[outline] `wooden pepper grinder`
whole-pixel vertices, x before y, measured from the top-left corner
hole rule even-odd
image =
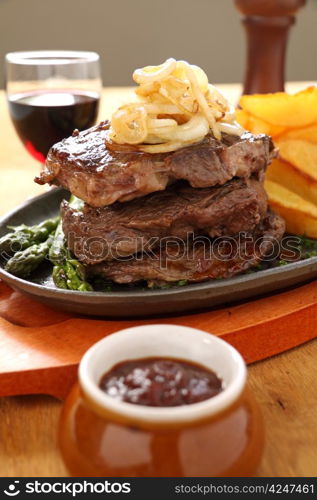
[[[306,0],[234,0],[237,7],[243,15],[242,21],[245,27],[247,39],[247,66],[244,85],[244,93],[246,94],[275,92],[284,90],[285,74],[285,57],[289,28],[295,21],[295,14],[301,7],[305,5]]]

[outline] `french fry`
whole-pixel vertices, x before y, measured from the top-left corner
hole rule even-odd
[[[297,194],[289,190],[283,186],[270,180],[265,180],[265,188],[268,194],[270,206],[283,217],[286,223],[286,230],[291,233],[301,235],[305,235],[311,238],[317,238],[317,206],[305,200]]]
[[[279,150],[279,158],[273,160],[267,171],[265,185],[272,208],[284,218],[289,232],[300,235],[305,234],[310,237],[317,238],[317,87],[311,87],[293,95],[282,93],[242,96],[240,100],[241,109],[237,113],[237,119],[244,127],[254,133],[264,133],[271,136]]]
[[[311,179],[317,180],[317,145],[303,140],[283,140],[279,141],[275,141],[279,149],[280,156],[285,160],[295,166],[305,174],[307,174]]]
[[[283,127],[305,127],[317,121],[317,87],[310,87],[293,95],[280,92],[272,94],[263,94],[245,95],[241,97],[240,102],[241,108],[249,113],[253,116],[271,124]]]
[[[237,109],[236,112],[236,119],[239,124],[247,130],[250,130],[249,126],[249,122],[250,114],[244,110],[242,109]]]
[[[261,134],[261,133],[269,135],[273,137],[273,138],[278,137],[286,131],[286,127],[279,126],[277,125],[273,125],[261,119],[254,116],[243,109],[237,109],[236,112],[236,118],[238,122],[241,126],[255,134]]]
[[[279,136],[278,139],[281,140],[293,140],[291,139],[299,140],[304,140],[317,144],[317,124],[315,123],[311,125],[306,127],[288,129],[284,130]]]
[[[307,173],[304,172],[296,166],[289,163],[282,159],[274,159],[268,169],[266,176],[268,180],[278,183],[297,194],[303,198],[317,205],[317,180]]]
[[[286,128],[278,125],[273,125],[263,120],[252,115],[250,115],[249,121],[249,125],[250,129],[254,134],[258,134],[263,133],[270,136],[275,139],[277,137],[284,132],[285,132]]]

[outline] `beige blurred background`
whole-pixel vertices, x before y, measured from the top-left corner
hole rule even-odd
[[[211,82],[237,82],[243,79],[245,47],[244,34],[232,0],[97,0],[0,0],[0,54],[2,61],[6,52],[20,50],[53,49],[63,49],[94,50],[101,53],[104,85],[130,85],[132,69],[148,64],[159,63],[168,57],[183,58],[202,66],[207,72]],[[288,53],[287,76],[288,80],[317,80],[316,48],[317,44],[316,24],[317,20],[317,0],[308,0],[306,8],[298,15],[297,23],[291,34]],[[4,86],[4,72],[2,63],[0,71],[0,86]]]

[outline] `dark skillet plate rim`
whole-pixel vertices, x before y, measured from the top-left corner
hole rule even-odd
[[[19,278],[4,270],[0,264],[0,278],[3,276],[6,282],[19,284],[35,291],[46,291],[50,294],[55,294],[67,296],[71,295],[75,297],[99,298],[106,297],[128,298],[132,296],[142,297],[169,296],[185,294],[198,289],[201,291],[213,289],[220,289],[229,288],[235,285],[235,283],[253,283],[260,279],[269,278],[275,275],[283,275],[292,269],[296,269],[298,271],[302,268],[306,268],[317,263],[317,255],[304,260],[269,269],[261,270],[248,274],[240,274],[233,277],[215,280],[208,280],[201,282],[193,283],[166,289],[155,289],[141,290],[136,288],[130,291],[123,291],[86,292],[70,290],[66,290],[35,283],[26,279]],[[49,191],[29,199],[0,218],[0,227],[6,224],[10,218],[34,202],[40,201],[52,193]],[[60,188],[55,191],[60,192]]]

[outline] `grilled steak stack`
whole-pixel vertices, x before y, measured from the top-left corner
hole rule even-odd
[[[181,281],[198,281],[231,276],[258,264],[272,249],[273,242],[281,239],[284,231],[284,223],[278,216],[268,213],[267,200],[263,185],[265,169],[276,152],[269,136],[246,133],[240,137],[223,134],[221,142],[209,135],[200,143],[169,153],[152,154],[140,152],[130,146],[120,146],[105,142],[110,122],[103,122],[97,126],[66,139],[51,148],[44,168],[37,182],[61,185],[83,200],[85,204],[82,210],[73,210],[65,200],[61,207],[63,226],[69,248],[85,266],[89,275],[99,275],[119,283],[131,283],[144,280],[151,284]]]

